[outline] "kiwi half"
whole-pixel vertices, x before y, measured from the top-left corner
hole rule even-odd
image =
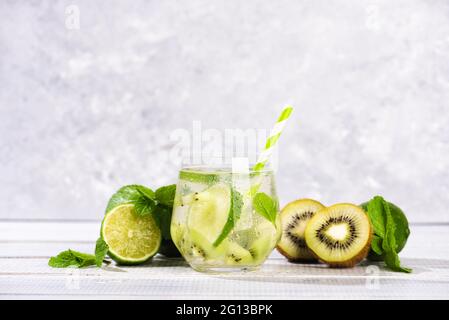
[[[337,204],[318,211],[309,221],[305,230],[305,236],[306,244],[318,259],[332,267],[352,267],[364,259],[367,255],[370,248],[372,236],[372,227],[369,219],[363,209],[358,206],[351,204]]]
[[[304,236],[304,232],[309,221],[315,214],[318,211],[326,207],[319,202],[309,199],[299,199],[288,204],[281,210],[280,214],[282,229],[282,235],[276,249],[290,261],[295,262],[299,262],[316,261],[315,255],[308,249]]]

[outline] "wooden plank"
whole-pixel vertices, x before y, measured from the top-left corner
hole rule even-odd
[[[25,242],[46,241],[55,241],[68,242],[66,241],[79,242],[94,241],[98,238],[100,230],[100,223],[88,222],[73,223],[57,222],[0,222],[0,242],[11,241]]]
[[[62,251],[70,248],[81,252],[92,253],[94,252],[95,242],[35,242],[29,241],[23,242],[9,241],[7,242],[0,242],[0,259],[3,257],[27,258],[30,257],[48,257],[53,256]]]

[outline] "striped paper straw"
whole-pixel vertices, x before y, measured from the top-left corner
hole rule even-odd
[[[263,169],[268,161],[272,153],[273,149],[277,142],[293,110],[292,106],[287,106],[282,112],[277,121],[275,125],[272,129],[268,138],[265,145],[264,149],[260,155],[257,162],[253,168],[254,171],[259,171]]]

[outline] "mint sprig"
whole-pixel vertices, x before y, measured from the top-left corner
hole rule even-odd
[[[69,249],[60,253],[56,256],[49,259],[48,265],[55,268],[61,268],[74,267],[81,268],[94,265],[96,264],[96,258],[94,255],[82,253],[74,250]]]
[[[366,204],[362,205],[367,212],[374,230],[374,235],[371,245],[371,249],[376,257],[382,259],[389,268],[394,271],[409,273],[412,271],[410,268],[402,267],[399,258],[398,253],[404,246],[409,234],[408,224],[405,216],[399,208],[388,202],[382,196],[376,196]]]
[[[109,248],[108,244],[104,241],[102,237],[101,237],[96,241],[95,254],[95,259],[96,265],[97,267],[101,267],[102,264],[105,257],[106,256],[109,249]]]

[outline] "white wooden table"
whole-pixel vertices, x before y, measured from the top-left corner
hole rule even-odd
[[[381,264],[375,265],[364,264],[352,269],[330,269],[321,265],[290,264],[275,251],[259,271],[241,274],[215,275],[198,273],[187,266],[182,259],[165,259],[157,257],[151,262],[145,265],[133,267],[118,267],[113,264],[101,269],[92,268],[82,269],[53,269],[47,266],[48,257],[68,248],[84,252],[93,252],[99,228],[99,222],[0,222],[0,299],[150,299],[349,299],[353,298],[358,299],[449,299],[449,225],[412,225],[410,238],[406,248],[401,254],[403,264],[414,269],[413,274],[406,274],[390,272],[384,269]]]

